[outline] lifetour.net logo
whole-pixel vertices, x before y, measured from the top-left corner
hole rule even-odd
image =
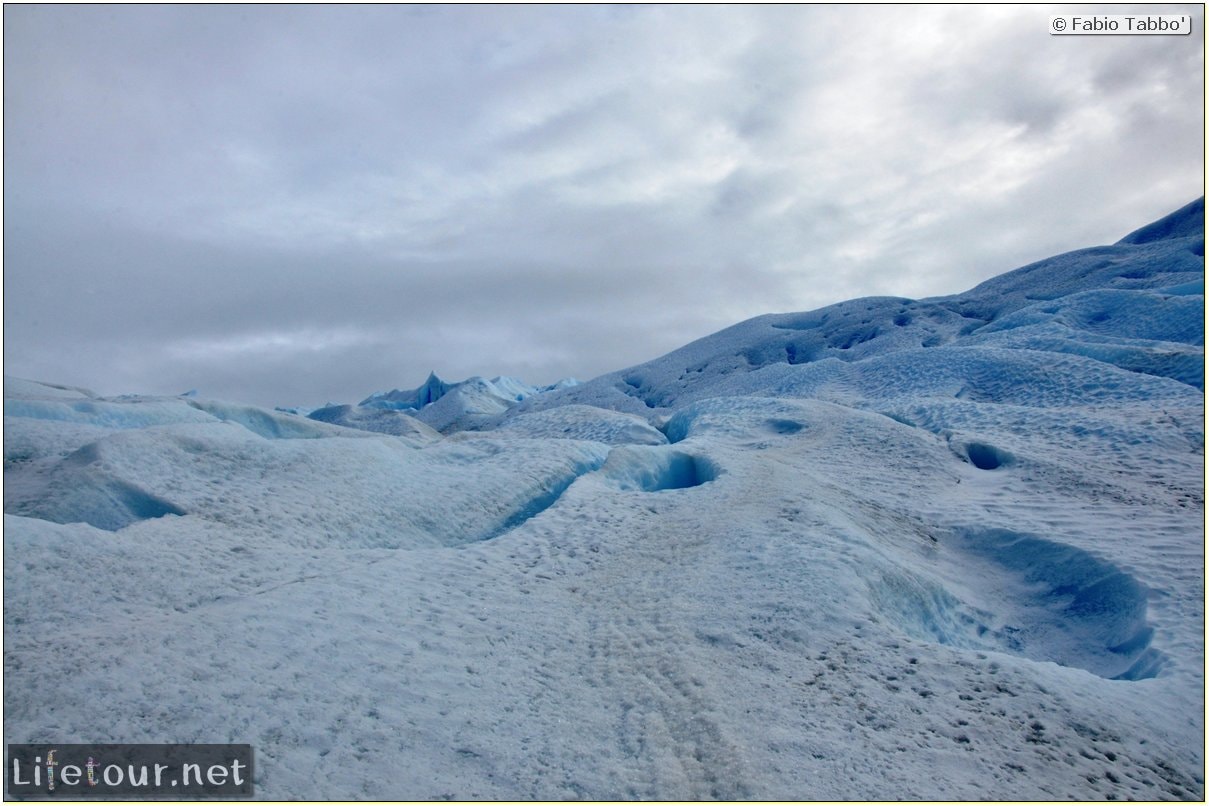
[[[121,795],[161,796],[167,798],[189,798],[203,796],[241,797],[253,795],[253,753],[250,745],[189,744],[167,745],[143,744],[11,744],[6,747],[6,791],[10,796],[72,799],[93,797],[101,799]]]

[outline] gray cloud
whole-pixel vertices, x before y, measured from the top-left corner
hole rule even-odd
[[[1192,37],[1049,37],[1047,8],[871,7],[9,6],[5,10],[5,372],[113,392],[185,390],[271,405],[354,400],[375,389],[416,384],[431,368],[450,378],[507,372],[534,382],[594,375],[650,358],[750,315],[811,308],[867,293],[920,296],[960,291],[1000,272],[1062,250],[1107,242],[1203,193],[1203,20],[1199,6],[1169,7],[1197,18]]]

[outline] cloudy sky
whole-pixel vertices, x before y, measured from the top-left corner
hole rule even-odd
[[[641,362],[750,316],[812,308],[864,295],[925,296],[958,292],[1003,271],[1061,251],[1110,242],[1204,193],[1204,22],[1200,6],[1147,7],[1195,15],[1194,34],[1182,37],[1051,37],[1049,14],[1089,7],[894,7],[42,6],[9,4],[4,9],[4,353],[6,374],[94,388],[102,394],[183,392],[274,406],[354,401],[376,390],[418,385],[431,369],[447,379],[511,373],[533,383],[592,376]]]

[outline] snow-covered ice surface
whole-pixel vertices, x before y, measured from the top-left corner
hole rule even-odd
[[[815,312],[758,317],[640,366],[488,411],[478,384],[442,394],[444,438],[402,412],[341,406],[321,420],[192,398],[117,397],[5,379],[5,729],[8,742],[249,742],[256,748],[257,798],[932,799],[1204,799],[1204,591],[1203,202],[1197,202],[1115,244],[1055,257],[948,298],[855,300]]]

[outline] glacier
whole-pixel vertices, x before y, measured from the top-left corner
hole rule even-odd
[[[758,316],[643,364],[583,382],[536,388],[508,378],[441,381],[300,414],[190,396],[102,398],[85,389],[6,377],[4,419],[5,732],[8,742],[249,742],[255,749],[257,799],[675,799],[1204,800],[1204,206],[1202,198],[1118,241],[1042,260],[949,297],[857,299],[809,312]]]

